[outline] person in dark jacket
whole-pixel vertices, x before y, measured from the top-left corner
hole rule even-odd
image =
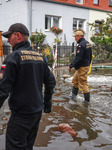
[[[5,101],[8,97],[9,106],[11,111],[11,115],[8,124],[6,134],[6,150],[32,150],[38,129],[43,109],[45,113],[50,113],[51,111],[52,102],[51,102],[53,91],[54,88],[56,83],[55,79],[53,75],[50,71],[48,66],[46,62],[41,55],[37,52],[32,50],[32,49],[28,40],[29,32],[25,25],[24,25],[20,23],[16,23],[12,25],[11,25],[8,31],[1,34],[6,38],[8,38],[7,42],[11,44],[13,52],[7,56],[3,64],[2,64],[0,76],[0,109]],[[43,84],[44,86],[44,95],[43,92]],[[43,98],[43,94],[44,96],[44,101]]]
[[[85,40],[84,36],[84,32],[82,31],[76,31],[74,35],[72,36],[74,36],[77,43],[78,44],[76,52],[76,56],[72,63],[71,63],[69,67],[69,71],[71,71],[71,67],[72,69],[73,67],[77,70],[76,71],[72,80],[73,86],[73,87],[72,91],[70,95],[72,100],[75,100],[78,93],[79,88],[82,89],[83,93],[84,93],[84,97],[85,101],[83,102],[89,102],[90,100],[90,94],[87,82],[87,74],[89,70],[89,68],[91,61],[92,57],[92,53],[91,46],[89,42]]]

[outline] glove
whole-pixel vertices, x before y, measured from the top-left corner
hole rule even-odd
[[[44,102],[44,113],[50,113],[51,112],[52,102],[50,101],[46,102]]]

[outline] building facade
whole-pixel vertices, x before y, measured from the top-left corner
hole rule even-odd
[[[107,13],[112,13],[112,11],[111,0],[42,0],[12,0],[0,0],[0,30],[5,31],[7,30],[10,25],[17,22],[21,22],[27,26],[29,30],[31,36],[31,33],[36,31],[44,33],[46,36],[44,43],[46,44],[53,45],[56,35],[50,31],[50,27],[54,26],[63,29],[63,33],[59,34],[59,38],[62,38],[62,43],[65,44],[71,45],[74,40],[72,36],[74,32],[74,29],[82,28],[85,32],[85,38],[90,41],[90,38],[92,34],[90,31],[90,26],[89,28],[88,23],[92,23],[96,20],[104,19],[108,16]],[[5,44],[5,39],[3,39],[3,40]]]
[[[76,5],[81,6],[92,8],[101,10],[105,11],[103,10],[108,11],[112,11],[112,0],[52,0],[55,1],[60,2],[68,4]]]

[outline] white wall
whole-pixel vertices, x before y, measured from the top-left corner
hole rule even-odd
[[[85,37],[88,41],[88,28],[87,23],[89,20],[89,11],[90,10],[81,8],[69,6],[56,4],[57,3],[52,3],[41,1],[32,1],[32,32],[35,32],[36,28],[39,32],[41,28],[43,33],[47,35],[45,42],[51,45],[53,43],[55,36],[52,32],[46,32],[45,29],[45,15],[51,15],[58,16],[62,17],[62,25],[63,33],[59,35],[61,36],[64,43],[64,34],[66,35],[66,39],[68,44],[71,44],[76,40],[72,37],[73,33],[72,27],[73,25],[73,18],[76,18],[85,19],[85,24],[84,29],[86,33]],[[30,29],[29,16],[29,4],[28,6],[29,1],[25,0],[11,0],[7,2],[5,1],[7,0],[2,0],[2,4],[0,6],[0,30],[4,31],[8,31],[7,30],[11,24],[18,22],[20,22],[24,24]]]
[[[17,22],[25,24],[27,27],[28,21],[28,19],[27,14],[28,16],[27,12],[28,14],[27,9],[27,4],[26,0],[11,0],[7,2],[5,1],[7,0],[2,0],[2,4],[0,6],[0,30],[3,31],[7,31],[10,25],[14,23],[18,23]]]
[[[66,39],[68,44],[74,42],[74,38],[72,37],[73,33],[72,27],[73,25],[73,18],[81,18],[86,20],[85,25],[85,31],[87,31],[88,30],[87,23],[89,19],[89,11],[88,9],[84,9],[76,7],[66,6],[67,5],[62,5],[51,3],[39,1],[33,1],[32,9],[33,13],[32,18],[32,31],[35,32],[36,28],[39,32],[41,28],[41,30],[43,33],[47,35],[45,42],[50,44],[51,45],[54,40],[55,37],[53,33],[51,32],[46,32],[45,29],[45,15],[61,16],[62,18],[62,25],[63,33],[59,35],[61,36],[63,41],[64,41],[64,34],[66,34]],[[85,39],[86,38],[88,37],[86,33]]]

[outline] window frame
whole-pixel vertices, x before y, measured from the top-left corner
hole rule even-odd
[[[95,5],[99,5],[99,0],[93,0],[93,4]]]
[[[111,8],[112,5],[112,0],[109,0],[109,3],[108,3]]]
[[[77,18],[73,18],[73,31],[77,29],[81,29],[84,30],[84,27],[85,19]],[[76,20],[77,21],[76,28],[74,26],[74,20]],[[82,21],[83,22],[82,27],[79,27],[80,21]]]
[[[59,16],[49,15],[45,15],[45,31],[50,31],[50,27],[55,26],[55,27],[59,28],[63,28],[62,27],[61,23],[62,25],[61,20],[63,19]],[[48,23],[46,21],[46,17],[50,17],[51,18],[50,21],[49,26]],[[58,25],[56,26],[54,23],[54,21],[57,17],[58,21]],[[47,27],[48,25],[49,27]]]
[[[79,0],[81,2],[78,2],[78,0],[75,1],[77,2],[75,3],[79,4],[83,4],[83,0]]]
[[[100,30],[98,26],[96,26],[94,30],[94,35],[96,35],[100,34]],[[101,25],[103,23],[101,21],[97,20],[95,20],[95,25]]]

